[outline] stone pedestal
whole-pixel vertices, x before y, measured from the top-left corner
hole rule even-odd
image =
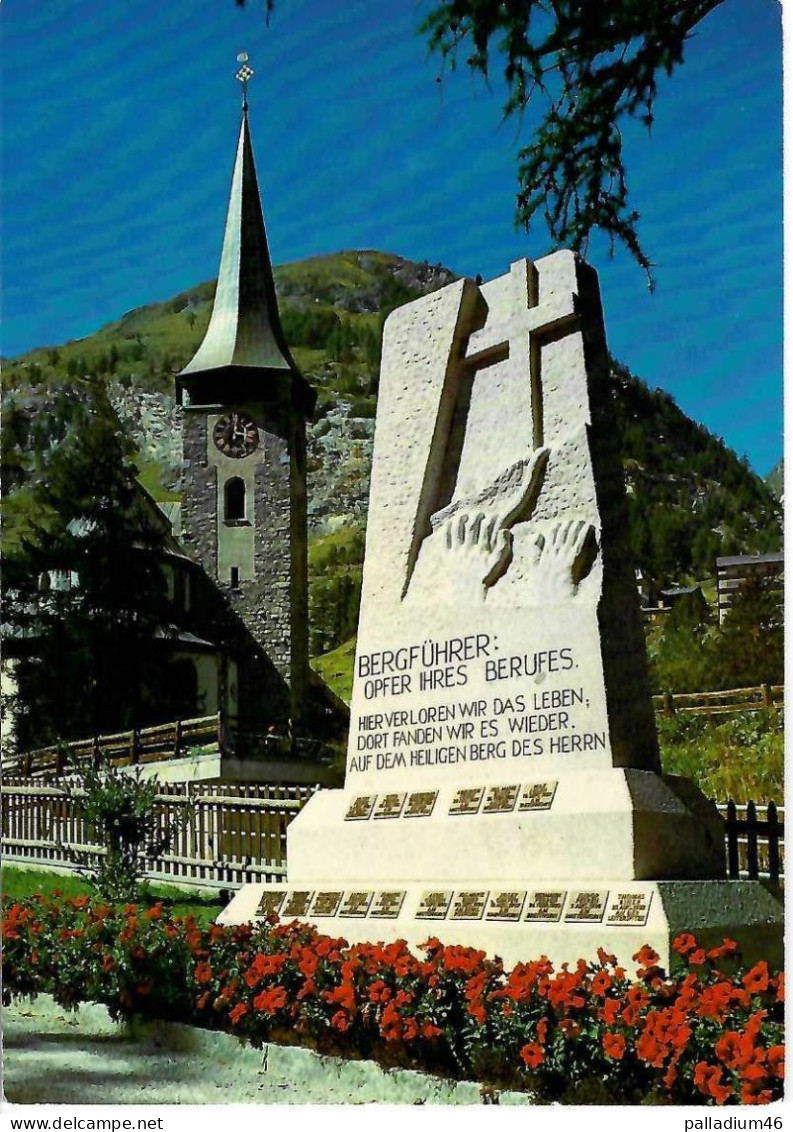
[[[413,945],[432,935],[501,955],[509,964],[546,954],[557,963],[593,957],[601,945],[625,963],[646,942],[668,960],[670,940],[681,931],[695,931],[706,941],[735,936],[747,951],[774,958],[781,948],[781,907],[759,884],[726,882],[723,827],[716,810],[690,782],[661,774],[637,592],[627,546],[627,517],[618,443],[611,414],[607,355],[596,276],[571,253],[559,252],[535,264],[520,260],[506,275],[480,287],[463,280],[396,311],[386,323],[345,789],[316,794],[288,830],[288,887],[247,886],[223,913],[222,922],[240,922],[275,910],[282,919],[302,918],[349,940],[407,939]]]

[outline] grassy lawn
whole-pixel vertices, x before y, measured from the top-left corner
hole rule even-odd
[[[720,801],[728,800],[784,803],[784,746],[783,713],[779,708],[766,711],[744,712],[723,717],[691,715],[681,712],[672,717],[658,716],[657,721],[663,767],[666,772],[684,775],[694,780],[706,795]]]
[[[32,895],[59,893],[66,898],[94,894],[90,883],[76,876],[66,876],[40,869],[26,869],[4,864],[2,871],[2,900],[5,905]],[[144,903],[152,904],[160,900],[166,905],[170,914],[174,916],[192,915],[202,924],[211,923],[221,911],[221,904],[217,898],[201,896],[179,887],[163,884],[153,884],[146,887]]]
[[[352,637],[336,649],[321,656],[311,660],[311,666],[326,682],[336,694],[348,704],[351,698],[354,672],[356,637]]]

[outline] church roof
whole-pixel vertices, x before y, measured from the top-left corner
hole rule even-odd
[[[204,339],[195,355],[179,376],[183,377],[231,366],[283,372],[298,372],[281,331],[274,281],[254,161],[246,105],[244,105],[232,181],[217,287],[212,314]]]

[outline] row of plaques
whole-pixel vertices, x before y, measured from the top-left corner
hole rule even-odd
[[[512,813],[516,808],[520,812],[550,809],[558,785],[555,780],[537,783],[470,787],[459,788],[453,796],[448,811],[449,816],[464,815]],[[438,791],[425,791],[359,795],[353,798],[345,815],[345,821],[376,820],[427,817],[433,813],[438,797]]]
[[[507,890],[492,892],[485,890],[436,890],[423,893],[414,918],[421,920],[482,920],[506,922],[529,922],[604,923],[608,926],[642,927],[647,922],[652,896],[651,892],[610,893],[606,890],[579,889],[575,890],[542,889],[538,890]],[[267,890],[262,895],[255,915],[262,917],[275,913],[282,919],[328,917],[394,919],[400,914],[407,893],[403,890],[389,891],[362,890],[358,891],[287,891]]]

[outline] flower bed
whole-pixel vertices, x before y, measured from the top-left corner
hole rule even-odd
[[[647,946],[637,953],[638,978],[631,980],[603,950],[596,961],[555,970],[545,957],[504,971],[502,964],[473,949],[427,941],[422,959],[410,953],[404,943],[349,945],[301,924],[200,928],[191,917],[168,919],[161,905],[115,909],[80,898],[68,900],[40,897],[12,905],[3,922],[6,999],[48,992],[65,1008],[89,1001],[104,1003],[115,1018],[139,1014],[233,1032],[256,1046],[268,1041],[303,1045],[324,1052],[482,1080],[490,1085],[530,1090],[545,1099],[581,1103],[766,1103],[781,1096],[784,1061],[782,1018],[783,978],[761,961],[748,971],[741,970],[737,946],[729,940],[706,953],[691,935],[680,936],[673,945],[682,969],[671,977],[659,968],[657,955]]]

